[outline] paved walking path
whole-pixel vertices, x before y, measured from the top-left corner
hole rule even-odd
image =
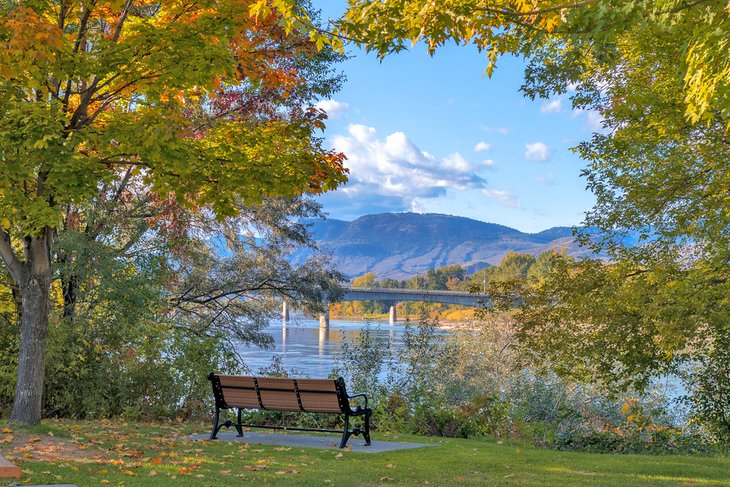
[[[235,431],[218,432],[218,440],[212,441],[225,441],[246,442],[250,444],[261,444],[308,448],[331,449],[337,450],[339,445],[340,437],[333,436],[267,433],[255,431],[244,431],[244,437],[237,437]],[[434,444],[423,444],[372,440],[370,446],[365,446],[363,438],[357,437],[349,440],[348,444],[353,452],[372,453],[377,453],[431,446],[438,446]],[[189,437],[194,440],[205,440],[209,439],[209,434],[198,434]]]

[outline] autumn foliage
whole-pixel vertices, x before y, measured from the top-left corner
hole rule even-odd
[[[68,231],[80,231],[93,241],[109,230],[100,215],[128,215],[133,209],[135,219],[148,217],[150,226],[180,232],[184,211],[200,212],[221,219],[238,214],[242,205],[260,203],[265,197],[288,197],[329,191],[346,180],[342,154],[324,148],[319,134],[327,114],[312,107],[313,100],[332,92],[337,82],[328,79],[323,67],[336,56],[321,50],[310,37],[311,22],[305,8],[297,4],[275,9],[265,0],[182,1],[94,0],[53,2],[31,0],[0,2],[0,252],[20,318],[19,372],[13,420],[32,424],[39,419],[50,296],[55,260],[74,261],[74,254],[56,255],[53,250],[58,236]]]

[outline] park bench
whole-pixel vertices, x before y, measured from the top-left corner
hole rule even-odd
[[[220,428],[235,426],[239,437],[243,436],[243,427],[267,428],[338,433],[342,433],[339,449],[345,447],[351,435],[363,435],[366,445],[370,445],[370,422],[371,410],[368,406],[366,394],[348,395],[343,378],[331,379],[301,379],[224,375],[215,374],[211,372],[208,377],[212,384],[215,401],[215,410],[212,433],[209,439],[216,439]],[[278,411],[340,414],[344,416],[344,430],[302,428],[278,426],[241,424],[243,409],[258,409]],[[220,424],[220,411],[226,409],[237,409],[237,422],[226,421]],[[350,418],[363,416],[363,428],[349,429]],[[364,399],[364,405],[352,408],[349,401],[354,398]]]

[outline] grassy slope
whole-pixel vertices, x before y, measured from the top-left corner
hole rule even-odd
[[[249,444],[181,440],[178,435],[206,431],[207,425],[187,424],[143,425],[134,423],[48,421],[32,430],[12,429],[0,423],[0,452],[21,466],[24,472],[20,484],[74,483],[80,486],[116,485],[135,486],[165,485],[198,486],[258,484],[293,485],[476,485],[567,486],[600,485],[620,486],[695,485],[730,485],[730,459],[713,457],[618,455],[604,455],[553,451],[537,449],[519,443],[418,437],[375,434],[376,439],[383,440],[439,443],[439,447],[433,447],[379,454],[352,453],[347,451],[288,448]]]

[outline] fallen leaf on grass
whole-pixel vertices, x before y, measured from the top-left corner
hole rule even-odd
[[[148,475],[148,476],[153,477],[158,475],[158,474],[155,470],[151,470]]]
[[[291,447],[277,447],[273,449],[276,451],[288,451],[292,449]]]
[[[219,472],[220,475],[225,476],[229,475],[231,474],[231,470],[223,470]]]
[[[32,437],[27,440],[28,443],[35,443],[41,441],[41,438],[39,437]]]
[[[385,468],[396,468],[396,465],[391,463],[391,464],[384,465],[387,467]]]
[[[110,481],[106,479],[102,479],[101,481],[100,479],[100,483],[105,484],[109,484],[110,482]]]
[[[294,469],[289,469],[291,470],[281,470],[274,473],[278,475],[293,474],[300,474],[300,472]]]
[[[249,465],[244,466],[245,469],[251,471],[256,471],[268,469],[268,466],[263,465],[259,466]]]
[[[341,453],[339,453],[334,456],[336,457],[334,458],[339,459],[343,457],[343,454]]]
[[[389,482],[394,480],[393,478],[385,476],[384,476],[379,479],[382,482]]]
[[[121,472],[124,473],[122,474],[129,476],[136,476],[136,473],[130,470],[125,470]]]
[[[0,444],[6,444],[12,442],[12,441],[14,438],[14,436],[12,435],[7,435],[2,439],[0,440]],[[2,431],[5,432],[5,430]]]
[[[11,433],[14,431],[10,428],[8,428],[6,427],[1,430],[0,431],[0,432],[5,433]]]

